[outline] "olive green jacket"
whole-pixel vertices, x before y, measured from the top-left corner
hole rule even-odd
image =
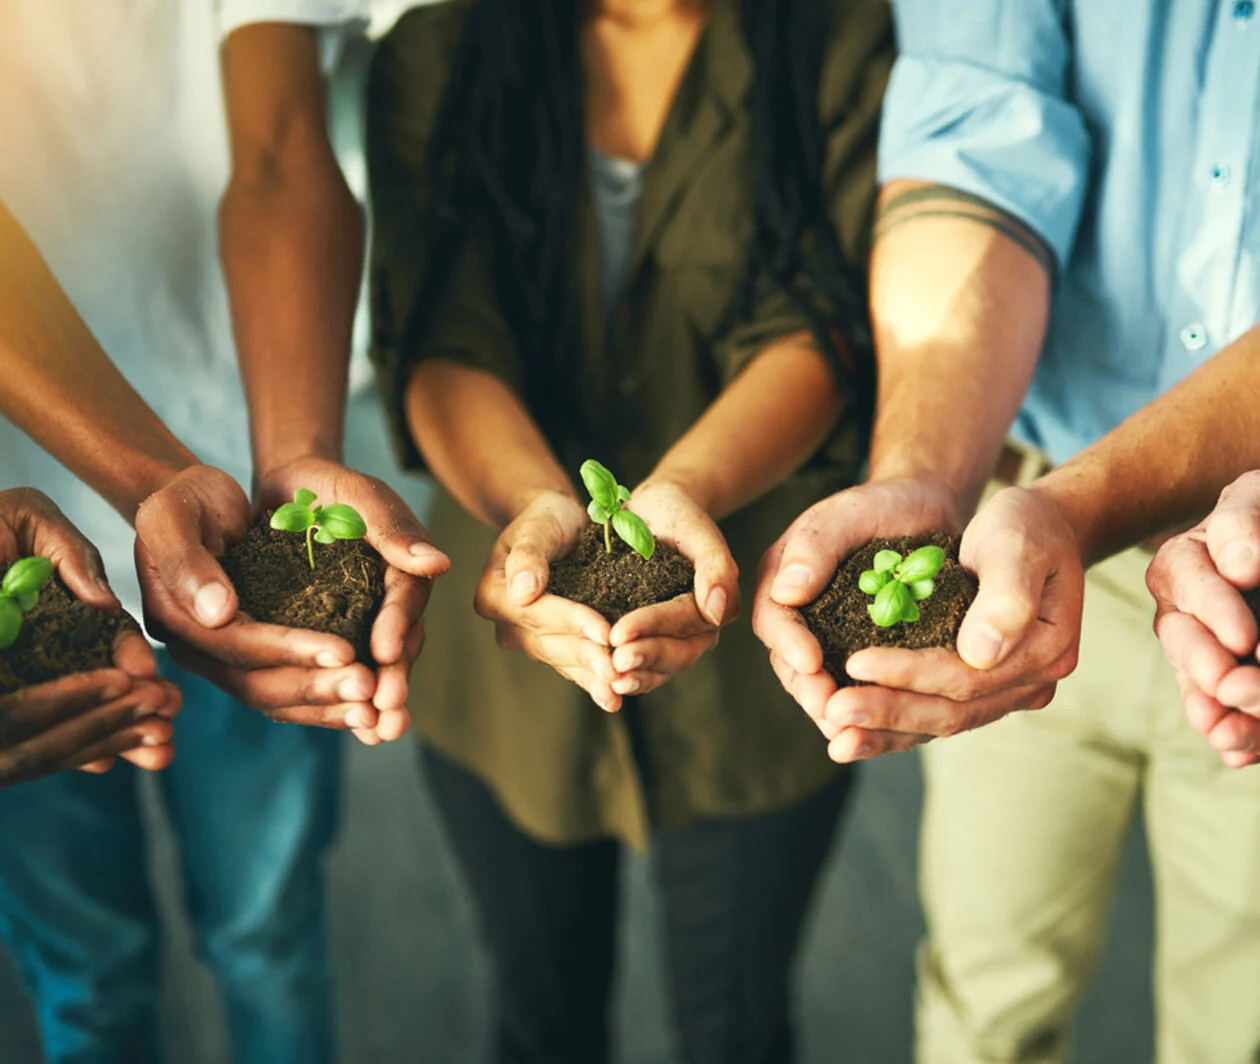
[[[517,825],[544,842],[569,843],[613,835],[644,847],[651,828],[669,830],[697,818],[763,813],[800,801],[832,778],[824,740],[779,685],[745,617],[724,631],[719,646],[663,688],[637,700],[648,773],[640,774],[624,718],[599,711],[581,690],[525,656],[498,650],[492,625],[475,616],[470,603],[495,537],[440,492],[430,530],[452,561],[452,572],[437,582],[426,618],[428,641],[412,680],[411,708],[421,737],[486,781]],[[804,330],[807,322],[784,296],[765,296],[750,317],[717,343],[709,342],[740,278],[753,223],[747,94],[753,73],[733,0],[718,0],[645,172],[638,229],[618,304],[606,318],[601,296],[598,224],[589,195],[581,207],[577,258],[584,344],[569,368],[580,386],[581,410],[546,412],[556,453],[574,473],[582,459],[595,456],[631,486],[639,481],[751,359],[777,338]],[[468,4],[458,2],[413,10],[400,21],[376,54],[369,97],[368,137],[375,233],[372,261],[374,351],[388,409],[407,465],[423,463],[405,429],[401,400],[411,369],[425,357],[449,359],[496,374],[523,396],[528,371],[497,308],[487,249],[470,240],[454,265],[449,295],[426,324],[417,350],[401,350],[432,246],[426,239],[424,156]],[[836,0],[837,20],[820,87],[820,114],[828,132],[825,183],[844,254],[865,270],[876,191],[875,152],[882,95],[893,58],[891,18],[884,0]],[[749,603],[759,557],[804,508],[855,479],[862,455],[851,416],[817,458],[767,495],[722,523]]]

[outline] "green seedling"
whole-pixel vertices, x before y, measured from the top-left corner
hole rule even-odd
[[[640,517],[623,507],[632,498],[628,489],[619,483],[609,470],[594,460],[587,460],[581,465],[580,474],[592,500],[588,506],[588,513],[594,522],[603,526],[607,552],[612,553],[611,531],[615,531],[619,537],[646,561],[652,558],[656,546],[654,537]]]
[[[33,556],[16,561],[6,572],[0,584],[0,650],[10,648],[19,636],[23,623],[23,616],[31,611],[38,604],[40,593],[51,577],[54,570],[53,564],[47,557]]]
[[[867,606],[873,623],[881,627],[891,627],[899,622],[914,623],[920,619],[919,603],[929,597],[935,589],[934,579],[945,564],[945,551],[937,546],[929,545],[917,549],[904,558],[897,551],[881,550],[874,558],[874,568],[863,572],[859,579],[859,587],[864,593],[874,596],[874,601]]]
[[[356,510],[346,504],[331,504],[327,506],[315,506],[316,494],[308,489],[299,488],[295,493],[293,502],[279,507],[272,515],[270,526],[275,530],[305,533],[308,556],[311,568],[315,569],[313,541],[329,545],[338,540],[355,540],[364,538],[367,533],[366,522]]]

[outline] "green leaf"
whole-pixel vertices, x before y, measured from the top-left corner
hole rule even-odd
[[[40,556],[31,556],[15,562],[6,572],[0,586],[0,592],[12,596],[28,593],[38,593],[50,579],[54,570],[53,563],[47,558]]]
[[[313,537],[316,541],[322,544],[330,545],[336,542],[336,537],[324,528],[321,527],[316,530]]]
[[[902,619],[906,612],[906,607],[914,605],[907,588],[897,580],[890,580],[878,592],[873,603],[868,606],[868,611],[875,624],[881,627],[890,627]]]
[[[935,577],[941,570],[945,562],[945,551],[938,546],[928,545],[913,551],[900,565],[897,570],[898,579],[905,583],[910,584]]]
[[[655,550],[655,539],[646,525],[638,515],[626,510],[617,510],[611,517],[612,525],[618,536],[638,553],[647,561],[651,559]]]
[[[934,592],[934,581],[931,579],[917,581],[908,585],[913,599],[917,602],[925,600]]]
[[[580,475],[592,499],[601,505],[604,510],[612,514],[618,510],[621,502],[618,483],[611,472],[595,460],[586,460],[580,468]]]
[[[608,523],[610,516],[606,510],[598,503],[592,500],[588,505],[587,511],[592,521],[603,526]]]
[[[14,600],[23,614],[28,613],[35,608],[39,601],[40,593],[36,591],[30,592],[22,592],[12,596]]]
[[[628,488],[618,484],[618,497],[621,502],[628,502],[631,498],[631,494]]]
[[[308,506],[314,503],[317,497],[316,493],[307,488],[300,488],[295,491],[294,498],[295,505]]]
[[[869,595],[875,595],[890,579],[888,572],[878,572],[872,569],[862,573],[859,579],[859,589]]]
[[[919,621],[920,617],[920,612],[919,607],[912,597],[902,614],[902,621],[905,623],[915,623]]]
[[[273,529],[292,532],[304,532],[315,523],[315,517],[309,506],[295,503],[281,505],[272,515],[270,525]]]
[[[873,562],[873,566],[875,571],[880,573],[889,572],[901,562],[902,558],[900,554],[891,550],[881,550],[876,555]]]
[[[0,651],[12,646],[17,639],[22,627],[22,613],[17,604],[12,599],[5,597],[0,597]]]
[[[363,539],[367,533],[366,523],[360,514],[353,508],[344,504],[332,504],[323,508],[319,521],[320,527],[336,539],[347,540]]]

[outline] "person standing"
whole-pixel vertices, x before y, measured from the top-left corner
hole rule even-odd
[[[1218,352],[1236,361],[1252,357],[1260,308],[1255,168],[1260,141],[1260,22],[1252,0],[1085,3],[1040,0],[1019,5],[902,0],[896,5],[901,53],[892,79],[881,138],[881,212],[871,271],[880,388],[868,483],[807,510],[766,557],[753,618],[784,683],[824,731],[834,759],[847,762],[998,722],[923,750],[927,789],[920,875],[930,934],[920,956],[919,1061],[1055,1063],[1067,1058],[1071,1017],[1096,967],[1122,846],[1141,802],[1158,890],[1157,1053],[1166,1064],[1243,1064],[1260,1049],[1260,908],[1250,873],[1260,855],[1260,775],[1231,772],[1183,715],[1175,674],[1151,638],[1143,538],[1195,522],[1222,487],[1256,462],[1243,434],[1184,433],[1148,435],[1129,461],[1114,460],[1107,435]],[[811,599],[850,549],[872,537],[965,525],[960,558],[980,579],[954,653],[869,650],[849,660],[848,673],[869,685],[838,691],[791,608]],[[1223,731],[1219,751],[1246,759],[1248,737]],[[1007,486],[971,516],[993,469]],[[1205,391],[1188,378],[1176,401],[1204,401]],[[1012,423],[1025,448],[1004,455],[1002,439]]]

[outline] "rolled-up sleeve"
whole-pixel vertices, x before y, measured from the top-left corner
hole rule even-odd
[[[1080,218],[1088,176],[1091,141],[1081,113],[1067,98],[1067,81],[1071,64],[1070,42],[1058,0],[953,0],[899,0],[895,3],[900,49],[886,98],[880,142],[879,180],[912,179],[947,185],[982,198],[1021,221],[1046,241],[1061,266],[1068,260]]]

